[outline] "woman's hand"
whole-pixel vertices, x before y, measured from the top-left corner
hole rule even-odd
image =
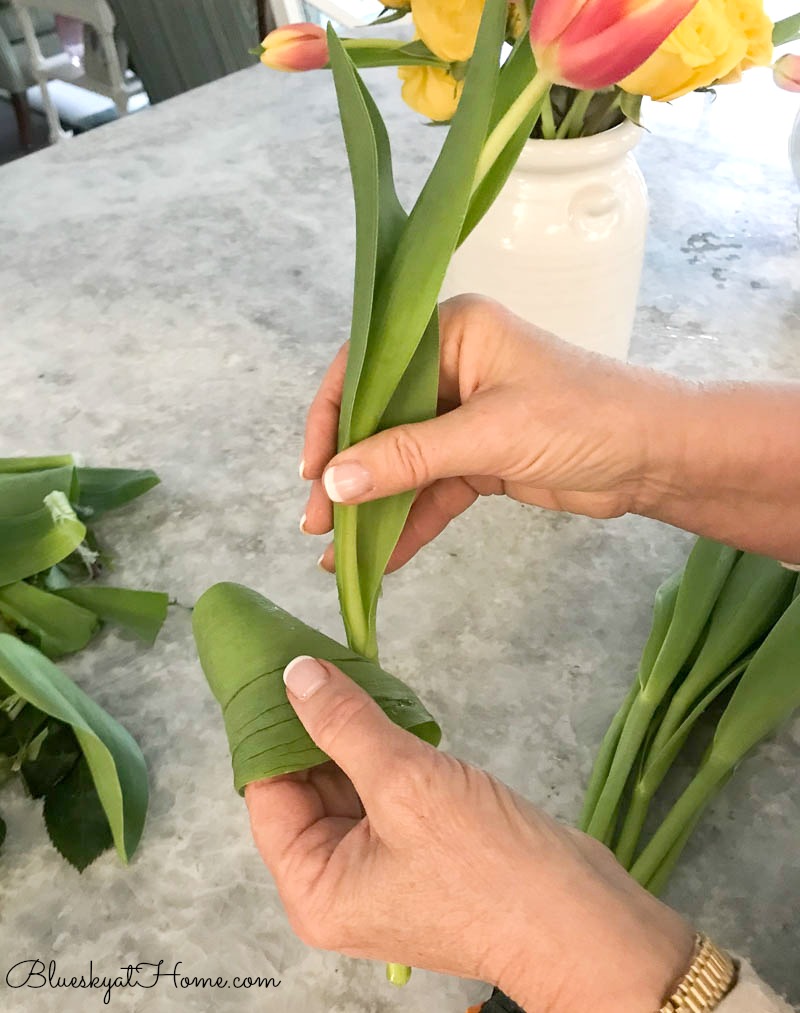
[[[405,964],[495,983],[525,1007],[543,1013],[584,1013],[588,1009],[618,1013],[646,1013],[658,1009],[690,964],[694,935],[683,920],[637,885],[602,845],[554,821],[487,774],[434,749],[393,724],[367,695],[333,665],[304,657],[291,663],[284,674],[290,700],[311,737],[335,761],[308,771],[250,784],[245,791],[255,842],[274,877],[293,928],[309,944],[355,956]]]
[[[673,379],[616,362],[573,347],[535,328],[488,299],[468,295],[448,301],[440,307],[441,352],[440,415],[432,421],[389,429],[336,456],[336,435],[347,347],[336,356],[309,411],[301,474],[314,482],[302,524],[305,532],[319,535],[332,529],[332,502],[360,503],[411,489],[420,490],[389,568],[401,566],[481,495],[505,494],[521,502],[605,518],[641,509],[648,494],[648,478],[657,470],[652,459],[679,408],[683,386]],[[333,569],[333,552],[329,546],[321,565]]]

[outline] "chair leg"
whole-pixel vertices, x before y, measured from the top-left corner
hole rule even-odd
[[[26,95],[23,93],[12,93],[11,98],[13,108],[15,113],[20,143],[22,148],[26,150],[30,148],[32,144],[32,139],[30,110],[28,104]]]
[[[276,27],[276,21],[269,0],[256,0],[258,20],[259,42],[271,31]]]

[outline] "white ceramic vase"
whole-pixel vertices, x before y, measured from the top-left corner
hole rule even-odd
[[[799,186],[800,184],[800,110],[798,110],[790,137],[789,144],[789,151],[790,163]]]
[[[465,292],[478,292],[493,297],[524,318],[578,345],[625,360],[628,354],[642,266],[648,213],[646,184],[632,153],[642,134],[641,128],[627,121],[609,131],[590,137],[566,140],[530,140],[499,197],[451,261],[443,289],[443,298]]]

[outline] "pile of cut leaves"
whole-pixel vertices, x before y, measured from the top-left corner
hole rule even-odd
[[[43,815],[50,839],[66,860],[81,871],[113,844],[124,863],[130,859],[142,835],[148,800],[147,771],[142,753],[132,736],[52,662],[81,650],[109,623],[152,645],[167,615],[167,594],[107,586],[97,582],[111,564],[91,526],[108,511],[124,506],[160,482],[154,471],[80,467],[70,455],[36,458],[0,458],[0,784],[19,777],[31,797],[44,800]],[[6,824],[0,816],[0,848],[6,838]]]

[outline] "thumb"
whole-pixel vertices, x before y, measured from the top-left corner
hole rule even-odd
[[[325,490],[333,502],[360,503],[420,488],[438,479],[466,475],[493,475],[497,473],[498,455],[494,434],[497,429],[497,411],[490,411],[489,396],[479,396],[460,407],[431,420],[391,428],[366,439],[335,456],[326,467],[323,477]]]
[[[284,677],[288,698],[301,722],[312,739],[349,777],[364,802],[371,797],[386,773],[387,762],[401,761],[414,755],[422,744],[411,734],[392,722],[369,695],[351,679],[331,663],[301,655],[286,666]]]

